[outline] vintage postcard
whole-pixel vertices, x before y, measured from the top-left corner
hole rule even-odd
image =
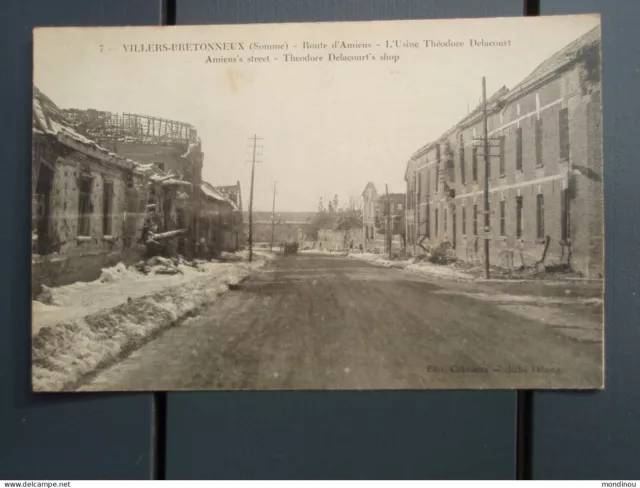
[[[603,302],[604,252],[600,18],[596,15],[555,17],[159,27],[43,28],[34,29],[32,201],[32,386],[34,391],[437,389],[598,389],[603,387]]]

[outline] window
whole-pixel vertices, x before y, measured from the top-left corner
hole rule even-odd
[[[421,173],[418,173],[417,188],[417,198],[419,204],[421,201],[422,181]]]
[[[543,128],[542,119],[537,119],[535,123],[535,150],[536,166],[543,166],[542,150]]]
[[[464,143],[462,138],[460,138],[459,156],[460,162],[460,168],[461,184],[464,185],[466,184],[465,165],[465,152]]]
[[[522,128],[518,127],[516,130],[516,159],[515,163],[516,167],[516,171],[522,171],[523,158],[522,149],[523,148],[522,143]]]
[[[544,197],[542,194],[538,194],[536,200],[536,222],[537,238],[542,240],[545,236],[544,227]]]
[[[437,207],[434,211],[435,221],[434,234],[437,238],[439,230],[438,225],[439,227],[439,219],[438,210]]]
[[[112,212],[113,202],[113,182],[105,181],[103,187],[103,236],[112,235],[112,218],[113,210]]]
[[[506,234],[506,218],[505,214],[506,212],[506,204],[505,200],[501,200],[500,203],[500,236],[504,237]]]
[[[565,241],[570,239],[569,202],[569,192],[566,188],[560,192],[561,198],[561,240]]]
[[[499,176],[505,176],[505,136],[501,135],[499,139]]]
[[[473,235],[476,236],[478,235],[478,215],[477,206],[475,203],[473,206]]]
[[[569,128],[568,109],[564,108],[559,111],[559,135],[560,153],[559,155],[561,160],[568,160],[569,158],[570,147],[569,142]]]
[[[472,181],[477,184],[478,178],[478,156],[477,158],[478,149],[475,145],[472,150]]]
[[[428,203],[427,202],[425,215],[426,217],[426,229],[425,233],[426,237],[430,238],[431,234],[430,230],[430,204]]]
[[[448,213],[446,208],[444,209],[443,210],[443,217],[444,231],[445,235],[447,233],[448,221]]]
[[[396,207],[396,212],[401,212],[403,209],[403,204],[397,204]]]
[[[522,238],[523,234],[523,197],[519,195],[516,199],[516,238]]]
[[[461,233],[462,235],[466,235],[466,207],[464,206],[462,206],[461,213],[462,211],[461,218]]]
[[[78,185],[79,194],[78,229],[77,236],[88,236],[90,233],[90,222],[92,206],[91,205],[91,192],[92,180],[88,177],[80,177]]]

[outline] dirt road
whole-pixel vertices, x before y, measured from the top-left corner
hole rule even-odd
[[[485,284],[436,281],[401,270],[377,267],[361,261],[335,256],[302,255],[279,258],[196,316],[167,331],[119,363],[95,376],[82,390],[301,389],[379,389],[551,387],[594,387],[602,378],[599,363],[602,352],[601,327],[602,306],[598,299],[599,291],[541,284]]]

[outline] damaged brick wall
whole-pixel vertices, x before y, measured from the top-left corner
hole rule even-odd
[[[346,244],[346,248],[350,248],[352,242],[353,244],[353,249],[359,249],[360,245],[365,246],[362,229],[340,230],[320,229],[318,232],[318,247],[323,249],[340,250],[344,250]]]
[[[144,186],[139,176],[133,176],[131,171],[112,164],[102,162],[72,150],[68,150],[55,161],[50,198],[50,215],[48,230],[51,245],[48,253],[34,256],[32,261],[32,292],[37,293],[41,285],[57,286],[78,281],[89,281],[98,278],[103,267],[114,265],[121,261],[131,263],[140,257],[137,240],[141,232],[144,208],[141,212],[141,202],[145,199]],[[80,223],[82,214],[80,210],[82,189],[89,190],[85,207],[85,224]]]

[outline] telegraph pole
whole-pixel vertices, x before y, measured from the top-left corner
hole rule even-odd
[[[386,198],[386,238],[388,249],[388,254],[390,261],[392,258],[392,247],[391,226],[390,224],[391,220],[391,208],[389,198],[388,190],[388,186],[389,185],[385,184]]]
[[[250,196],[249,207],[249,262],[252,262],[253,256],[253,199],[254,189],[255,169],[256,159],[257,141],[261,139],[255,135],[251,137],[252,143],[252,158],[251,162],[252,166],[251,177]]]
[[[489,250],[489,241],[488,237],[490,230],[489,199],[489,165],[490,163],[488,129],[488,118],[486,92],[486,79],[483,75],[482,80],[483,119],[483,125],[484,135],[483,139],[484,149],[484,167],[485,165],[484,175],[484,238],[485,278],[489,279],[490,273]]]
[[[272,252],[274,244],[274,240],[275,218],[275,206],[276,186],[276,182],[274,182],[273,187],[273,201],[272,208],[271,237],[270,248],[270,252]]]

